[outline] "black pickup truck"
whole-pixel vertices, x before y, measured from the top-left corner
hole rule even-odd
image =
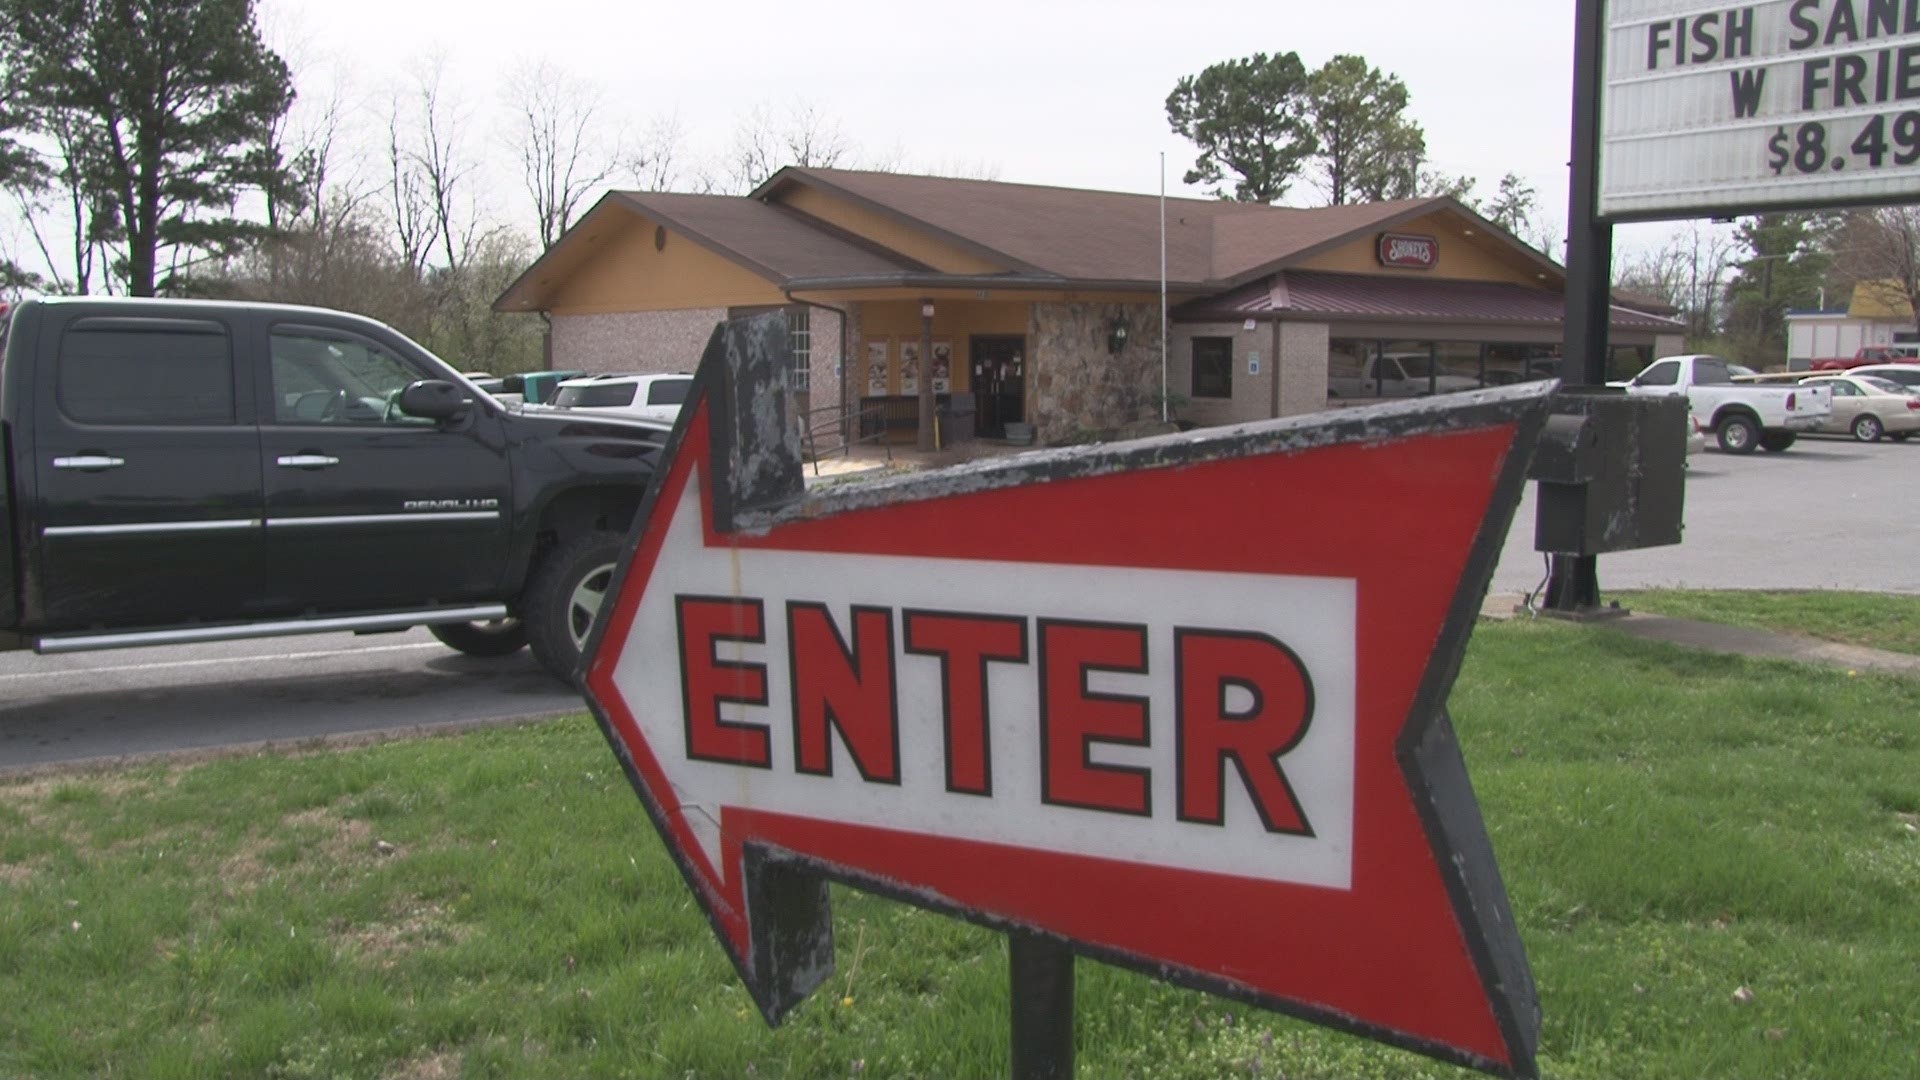
[[[419,345],[381,323],[341,312],[275,305],[140,299],[73,298],[25,301],[5,319],[0,415],[6,473],[0,509],[8,527],[0,564],[0,648],[58,652],[334,631],[383,632],[424,625],[452,649],[499,657],[528,645],[545,668],[568,680],[669,429],[645,422],[520,413],[488,397]]]

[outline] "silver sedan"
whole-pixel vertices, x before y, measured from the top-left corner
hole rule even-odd
[[[1830,388],[1832,395],[1832,412],[1817,430],[1830,434],[1850,434],[1859,441],[1876,442],[1884,435],[1903,442],[1920,429],[1920,398],[1903,385],[1876,376],[1850,374],[1817,376],[1802,380],[1802,385],[1821,385]]]

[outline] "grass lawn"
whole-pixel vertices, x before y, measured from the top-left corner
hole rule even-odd
[[[839,972],[778,1032],[760,1022],[595,728],[578,718],[535,726],[303,756],[263,756],[0,784],[0,1077],[980,1077],[1006,1074],[1005,952],[997,935],[853,892],[837,893]],[[1920,1055],[1920,683],[1684,652],[1597,630],[1543,623],[1481,626],[1453,703],[1543,996],[1545,1075],[1586,1078],[1912,1078]],[[1466,1077],[1450,1067],[1082,961],[1079,996],[1082,1077]]]
[[[1920,596],[1835,592],[1765,592],[1661,590],[1608,594],[1628,608],[1641,612],[1798,634],[1846,644],[1869,646],[1920,655]]]

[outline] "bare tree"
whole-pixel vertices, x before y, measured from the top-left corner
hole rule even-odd
[[[541,250],[550,249],[570,226],[582,203],[591,197],[614,172],[619,149],[609,146],[595,133],[605,98],[594,83],[572,77],[545,60],[522,67],[508,81],[506,91],[514,120],[512,146],[520,164],[525,188],[533,203]]]
[[[1615,274],[1616,284],[1622,289],[1661,300],[1682,311],[1687,319],[1689,337],[1697,340],[1711,337],[1720,332],[1729,275],[1734,265],[1738,243],[1726,229],[1694,222],[1685,231],[1674,234],[1659,248],[1622,262]]]
[[[1920,208],[1893,205],[1847,215],[1836,254],[1841,274],[1855,282],[1859,290],[1890,309],[1909,308],[1915,313],[1916,328],[1920,328]]]
[[[823,116],[811,102],[791,102],[782,115],[776,116],[771,106],[764,102],[753,109],[736,128],[729,163],[731,188],[737,193],[750,192],[784,166],[832,168],[852,157],[855,147],[836,123]]]
[[[624,171],[642,191],[672,191],[682,180],[682,150],[684,142],[684,127],[677,112],[657,115],[624,151]],[[697,177],[694,181],[695,188],[710,192],[714,186]]]
[[[403,131],[402,102],[397,96],[392,103],[389,117],[386,162],[389,171],[384,193],[389,228],[403,260],[416,277],[422,274],[440,237],[428,181],[424,176],[412,148],[413,138],[410,132]]]
[[[111,201],[95,188],[82,167],[86,129],[69,114],[53,111],[42,122],[45,134],[52,144],[52,152],[38,154],[42,164],[9,188],[47,271],[47,280],[58,293],[87,294],[94,290],[95,272],[110,264],[106,238],[112,234],[115,217]],[[56,257],[55,248],[66,249]]]
[[[406,262],[422,271],[438,257],[440,266],[455,273],[464,265],[485,230],[474,191],[478,164],[462,141],[467,131],[467,114],[459,110],[444,92],[445,61],[439,57],[422,62],[411,86],[395,92],[390,104],[386,164],[388,171],[384,195],[396,241]]]

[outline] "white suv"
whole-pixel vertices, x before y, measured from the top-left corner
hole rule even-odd
[[[684,373],[650,375],[621,374],[588,376],[560,382],[549,405],[555,409],[618,413],[668,423],[674,422],[691,388],[692,376]]]

